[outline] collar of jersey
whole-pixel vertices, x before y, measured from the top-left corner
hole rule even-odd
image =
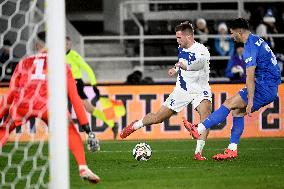
[[[195,40],[193,44],[191,47],[187,48],[182,48],[182,51],[186,52],[190,52],[192,49],[197,43]]]

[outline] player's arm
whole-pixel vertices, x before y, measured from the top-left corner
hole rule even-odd
[[[20,61],[16,67],[14,72],[12,76],[9,84],[9,88],[6,94],[1,98],[0,105],[0,119],[4,118],[3,117],[8,111],[13,101],[16,94],[20,89],[20,82],[19,82],[21,75],[21,70],[20,68],[22,64],[22,61]]]
[[[67,65],[67,89],[68,95],[70,99],[72,105],[75,111],[77,117],[81,126],[88,124],[89,124],[86,113],[84,108],[83,103],[78,94],[74,78],[73,77],[71,71]]]
[[[251,110],[252,112],[253,101],[255,89],[255,68],[257,67],[253,66],[251,66],[246,69],[246,85],[248,93],[248,102],[247,109],[246,113],[250,116]]]
[[[76,61],[76,63],[79,65],[80,69],[81,69],[87,73],[90,83],[91,84],[96,95],[96,99],[99,99],[100,95],[100,92],[96,86],[97,84],[96,78],[95,74],[92,69],[84,60],[77,52]]]
[[[179,62],[175,64],[175,66],[180,68],[184,70],[191,71],[197,71],[203,69],[205,64],[208,63],[209,65],[209,56],[206,54],[200,54],[196,56],[196,60],[192,61],[189,62],[191,63],[186,63],[182,61],[179,61]]]
[[[245,47],[243,55],[246,65],[246,85],[248,93],[248,103],[246,108],[246,112],[249,117],[250,115],[252,110],[254,93],[255,89],[255,69],[257,64],[256,61],[257,54],[258,50],[258,46],[254,45],[256,44],[252,45],[249,44],[246,46]]]

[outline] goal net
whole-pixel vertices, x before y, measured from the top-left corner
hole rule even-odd
[[[29,189],[34,188],[68,188],[69,179],[67,177],[68,164],[67,151],[67,139],[59,135],[65,136],[67,128],[63,126],[67,123],[65,118],[57,120],[62,124],[56,133],[52,127],[56,125],[56,116],[66,115],[65,103],[63,98],[63,108],[58,108],[53,112],[51,104],[54,104],[49,96],[49,113],[53,114],[49,119],[49,127],[46,127],[45,123],[38,119],[27,120],[23,119],[23,125],[17,127],[9,134],[9,123],[5,122],[8,115],[1,120],[0,129],[6,124],[6,135],[0,134],[0,189],[10,188],[13,189],[25,188]],[[56,15],[49,15],[50,9],[55,9],[53,14],[62,13],[56,18],[60,21],[65,20],[64,1],[48,0],[0,0],[0,84],[0,100],[8,90],[8,84],[13,73],[20,59],[24,57],[35,53],[34,43],[38,32],[43,31],[47,31],[47,36],[48,50],[54,38],[53,34],[56,29],[62,41],[61,49],[64,48],[65,23],[56,23],[63,25],[62,27],[55,24],[51,25]],[[54,81],[49,79],[49,93],[53,100],[59,97],[54,97],[54,93],[51,88],[55,88],[56,84]],[[52,53],[57,50],[58,42],[57,40],[52,52],[48,52],[50,57]],[[63,75],[60,69],[52,76],[47,77],[49,78],[55,76],[56,74]],[[7,143],[2,146],[2,142],[7,135],[8,137]],[[52,57],[50,61],[56,62],[57,55]],[[50,68],[48,74],[54,74],[54,69]],[[61,163],[58,165],[57,155],[61,157]],[[61,143],[56,142],[55,138],[60,138]],[[59,175],[54,175],[55,172],[60,172]],[[63,153],[56,155],[60,150]],[[58,149],[66,147],[66,150]],[[61,179],[61,185],[57,184]],[[66,92],[62,92],[66,97]],[[48,64],[48,68],[52,65]],[[52,130],[53,134],[49,134]],[[62,57],[65,57],[63,52]]]

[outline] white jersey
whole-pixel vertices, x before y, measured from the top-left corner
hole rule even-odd
[[[187,66],[187,70],[179,69],[178,70],[178,75],[176,85],[176,89],[184,90],[191,94],[194,93],[199,93],[205,91],[210,91],[209,80],[209,75],[210,69],[209,64],[210,58],[210,54],[208,50],[204,45],[197,42],[194,42],[194,43],[191,47],[187,49],[178,47],[178,61],[183,63]]]

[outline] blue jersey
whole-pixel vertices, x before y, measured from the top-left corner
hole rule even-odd
[[[281,82],[281,78],[280,69],[277,63],[276,57],[272,51],[269,46],[263,39],[256,35],[250,34],[246,43],[245,42],[243,57],[245,61],[246,65],[246,69],[247,68],[251,66],[255,66],[256,67],[255,72],[255,80],[256,84],[260,84],[266,86],[276,86],[280,84]]]

